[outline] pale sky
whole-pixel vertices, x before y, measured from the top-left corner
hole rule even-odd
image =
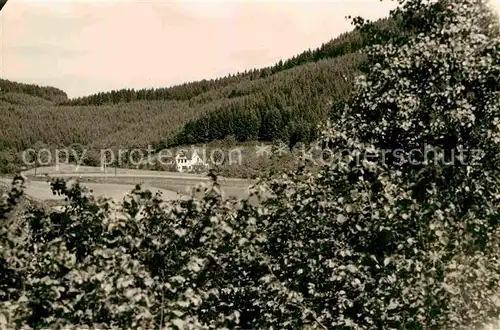
[[[215,78],[247,69],[264,67],[297,54],[309,48],[315,48],[334,37],[353,28],[344,16],[350,15],[376,19],[385,17],[396,4],[391,1],[370,0],[288,1],[197,1],[137,0],[133,1],[103,0],[98,1],[72,0],[61,1],[25,0],[9,0],[0,13],[0,77],[16,81],[58,87],[66,92],[70,98],[113,89],[163,87],[195,80]],[[500,0],[494,0],[496,6],[500,9]]]

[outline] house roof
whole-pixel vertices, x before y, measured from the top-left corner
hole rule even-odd
[[[198,151],[196,148],[192,148],[188,150],[187,149],[183,150],[180,150],[177,154],[177,156],[183,157],[183,156],[187,158],[188,160],[192,160],[193,156],[194,156],[195,152],[199,155]]]

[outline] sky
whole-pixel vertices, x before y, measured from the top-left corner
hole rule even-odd
[[[53,86],[64,90],[71,98],[114,89],[164,87],[186,82],[224,76],[230,73],[268,66],[299,53],[309,48],[315,48],[344,32],[353,29],[346,15],[361,16],[371,19],[385,18],[396,5],[393,1],[361,0],[245,1],[175,0],[65,0],[9,0],[0,13],[0,77],[14,81]],[[496,8],[500,8],[500,0],[494,0]]]

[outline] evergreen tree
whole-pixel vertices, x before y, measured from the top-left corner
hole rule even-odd
[[[281,119],[281,114],[278,109],[272,108],[263,113],[262,120],[260,131],[260,138],[264,140],[270,141],[276,139],[280,137],[283,126],[282,117]]]

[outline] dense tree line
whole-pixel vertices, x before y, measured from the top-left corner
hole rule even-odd
[[[67,94],[63,91],[57,88],[48,86],[41,86],[34,84],[27,84],[15,82],[4,79],[0,79],[0,96],[4,93],[12,92],[17,93],[21,93],[39,97],[46,100],[54,102],[62,102],[68,100]]]
[[[399,29],[398,24],[399,15],[395,14],[392,18],[383,19],[376,22],[363,21],[364,24],[352,31],[344,34],[312,51],[308,50],[285,61],[281,61],[273,67],[261,69],[260,79],[276,75],[277,80],[285,80],[282,84],[275,84],[275,79],[266,80],[266,87],[260,90],[253,83],[241,83],[239,88],[214,90],[190,100],[191,105],[222,97],[221,92],[226,92],[229,98],[240,98],[228,108],[224,108],[187,123],[180,134],[174,139],[174,144],[185,144],[206,142],[223,139],[228,136],[235,136],[240,142],[257,138],[266,141],[279,140],[286,141],[291,149],[297,142],[311,142],[317,135],[317,123],[327,119],[330,114],[325,111],[325,101],[341,104],[349,92],[353,76],[361,71],[368,70],[362,56],[358,51],[370,45],[382,43],[404,37],[409,31]],[[287,84],[282,71],[287,72],[286,76],[295,81],[291,84]],[[245,123],[245,129],[241,128],[233,123]],[[301,67],[299,75],[293,68]],[[252,103],[248,101],[247,95],[252,95]],[[324,95],[329,95],[331,99],[325,100]]]
[[[127,147],[135,145],[144,146],[151,142],[162,139],[168,136],[171,130],[179,129],[185,123],[186,119],[195,116],[197,109],[189,107],[182,102],[162,101],[145,101],[119,105],[79,107],[65,106],[23,106],[7,105],[1,108],[0,124],[3,128],[0,132],[0,148],[10,148],[20,151],[34,146],[38,141],[53,147],[66,147],[72,144],[77,143],[87,147],[91,146],[100,147]]]
[[[288,142],[292,145],[298,142],[309,142],[313,139],[317,123],[328,118],[328,101],[334,102],[345,98],[350,89],[353,76],[357,73],[362,57],[358,54],[348,54],[338,58],[323,60],[307,64],[258,80],[239,85],[237,89],[232,89],[228,96],[229,101],[227,105],[195,120],[189,121],[175,140],[175,144],[188,144],[206,142],[223,139],[227,136],[234,136],[240,141],[244,141],[257,139],[269,141],[280,140]]]
[[[0,104],[10,106],[14,105],[35,107],[40,106],[53,106],[55,102],[39,97],[24,93],[14,92],[7,92],[1,93],[0,91]]]

